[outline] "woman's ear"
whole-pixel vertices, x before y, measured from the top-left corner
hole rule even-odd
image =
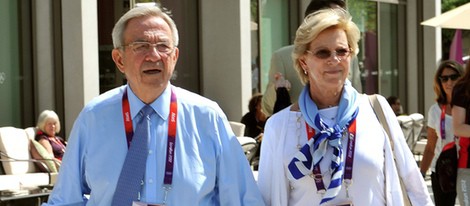
[[[119,70],[123,73],[124,73],[124,68],[123,59],[124,59],[123,55],[123,51],[119,49],[116,49],[116,48],[112,50],[112,58]]]
[[[305,70],[307,69],[307,65],[304,58],[300,58],[299,61],[300,65],[304,71]]]

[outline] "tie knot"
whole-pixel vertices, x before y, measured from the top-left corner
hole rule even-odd
[[[148,116],[154,112],[153,108],[149,105],[145,105],[141,110],[142,111],[140,111],[143,117],[144,117]]]

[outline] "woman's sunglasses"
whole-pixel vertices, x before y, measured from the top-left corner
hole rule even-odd
[[[439,76],[439,79],[442,80],[440,81],[444,83],[448,81],[449,79],[453,81],[455,81],[461,76],[458,74],[453,74],[451,75],[443,75]]]
[[[331,51],[327,49],[321,49],[314,52],[310,51],[311,50],[306,50],[306,52],[311,54],[320,59],[327,59],[331,57],[333,55],[337,57],[341,60],[341,59],[346,57],[350,54],[351,50],[348,48],[340,48],[333,51]]]

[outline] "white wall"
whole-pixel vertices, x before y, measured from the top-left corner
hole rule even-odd
[[[62,26],[64,74],[64,96],[65,121],[64,129],[68,135],[76,118],[86,103],[94,97],[99,96],[99,74],[98,51],[97,4],[95,0],[81,0],[79,1],[62,1]]]
[[[53,13],[52,8],[52,0],[44,0],[40,2],[33,1],[33,8],[35,11],[31,13],[34,15],[33,20],[33,31],[34,45],[33,47],[35,51],[34,54],[35,76],[34,93],[37,94],[36,99],[37,104],[35,106],[38,113],[46,109],[53,110],[55,109],[55,100],[56,96],[54,87],[55,83],[53,58],[53,32],[52,17]],[[40,114],[31,114],[36,117]]]
[[[423,34],[424,42],[423,40],[424,62],[424,74],[420,74],[424,76],[424,95],[423,93],[425,114],[426,117],[427,112],[430,107],[435,101],[435,94],[433,88],[433,81],[435,72],[437,69],[438,63],[441,59],[442,54],[441,50],[442,46],[441,37],[441,29],[427,26],[423,26]],[[423,19],[426,20],[431,18],[441,13],[441,0],[425,0],[423,11]]]
[[[248,111],[248,103],[251,96],[251,54],[250,19],[250,0],[244,0],[222,1],[218,0],[206,0],[200,1],[201,29],[200,40],[201,48],[202,94],[207,97],[217,102],[226,114],[229,120],[240,121],[242,115]]]

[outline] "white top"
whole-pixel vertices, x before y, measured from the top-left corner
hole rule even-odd
[[[441,128],[440,124],[441,120],[440,121],[441,115],[441,109],[437,103],[434,103],[430,108],[428,112],[428,117],[427,126],[434,129],[436,133],[438,138],[436,142],[436,146],[434,152],[434,156],[431,165],[431,171],[435,173],[435,167],[437,159],[439,156],[442,150],[443,146],[449,143],[454,141],[454,137],[452,121],[452,116],[446,114],[445,117],[445,138],[446,139],[442,140],[441,133]],[[451,108],[447,108],[445,109],[449,109]]]
[[[297,151],[297,145],[303,146],[307,141],[307,134],[304,120],[300,112],[290,111],[290,106],[272,116],[266,123],[261,152],[258,179],[258,183],[266,205],[297,205],[301,206],[308,205],[319,205],[322,197],[317,191],[313,178],[308,175],[298,180],[288,181],[288,165]],[[367,95],[359,97],[360,104],[359,111],[356,121],[357,126],[356,139],[356,145],[354,157],[352,185],[349,186],[349,194],[351,198],[346,197],[346,188],[344,184],[336,198],[331,203],[337,204],[347,201],[352,201],[354,205],[392,205],[397,206],[402,205],[402,196],[398,177],[395,169],[385,169],[395,167],[388,138],[382,128],[371,107]],[[433,205],[414,158],[405,141],[401,129],[391,108],[383,97],[379,95],[379,100],[386,114],[387,120],[390,126],[394,142],[396,161],[399,165],[399,172],[405,181],[408,190],[408,194],[414,205]],[[325,170],[331,161],[331,156],[325,156],[320,165],[324,177],[323,179],[325,186],[329,185],[331,172]],[[348,145],[345,137],[342,141],[343,145]],[[323,116],[328,115],[323,110],[319,112]],[[392,183],[384,185],[385,180]],[[326,153],[331,155],[331,150]]]

